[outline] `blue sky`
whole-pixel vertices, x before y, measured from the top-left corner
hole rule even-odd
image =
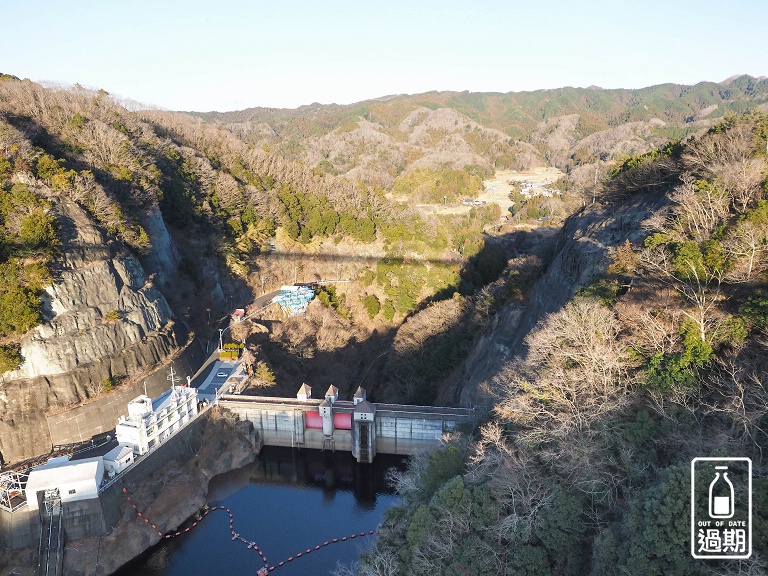
[[[470,2],[420,0],[379,2],[320,0],[227,1],[169,0],[71,0],[64,2],[33,0],[0,0],[0,71],[39,81],[81,84],[149,104],[176,110],[233,110],[252,106],[293,107],[314,102],[343,104],[391,94],[424,92],[429,90],[516,91],[567,86],[639,87],[666,82],[693,83],[703,80],[720,81],[733,74],[768,75],[768,2],[761,0],[711,1],[707,0],[593,1],[531,0],[527,2],[478,0]]]

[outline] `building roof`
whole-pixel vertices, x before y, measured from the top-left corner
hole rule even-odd
[[[365,399],[366,395],[366,390],[359,386],[354,394],[353,398],[361,398]]]
[[[103,475],[103,464],[102,457],[95,457],[86,459],[66,462],[52,462],[33,468],[30,472],[26,487],[26,491],[35,492],[68,484],[93,479],[99,486]]]
[[[305,394],[309,397],[311,393],[311,387],[305,383],[303,383],[301,387],[299,389],[297,393],[298,394]]]
[[[358,403],[354,410],[355,413],[375,413],[375,407],[371,403],[366,400],[362,401],[363,402]]]
[[[335,386],[331,385],[328,389],[326,393],[326,397],[330,396],[334,396],[334,397],[338,396],[339,389]]]
[[[156,413],[161,411],[170,405],[175,398],[182,398],[187,395],[196,394],[197,390],[193,388],[188,388],[184,386],[176,386],[165,392],[152,400],[152,410]]]
[[[103,456],[103,460],[116,461],[120,460],[128,455],[133,453],[132,448],[126,445],[121,444],[111,450]]]

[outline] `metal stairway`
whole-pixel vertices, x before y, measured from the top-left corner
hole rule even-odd
[[[46,490],[41,515],[41,531],[39,549],[38,576],[58,576],[62,575],[64,538],[63,529],[63,513],[60,495],[58,489]]]

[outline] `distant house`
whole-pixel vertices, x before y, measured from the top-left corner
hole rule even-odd
[[[245,315],[245,310],[241,308],[239,308],[234,310],[234,311],[231,315],[232,320],[236,322],[240,322],[244,319]]]

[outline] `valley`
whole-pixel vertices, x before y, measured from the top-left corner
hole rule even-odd
[[[292,397],[304,382],[319,390],[335,386],[346,400],[362,385],[375,403],[481,407],[487,415],[479,426],[448,437],[443,448],[413,458],[408,469],[390,475],[400,503],[384,515],[376,544],[358,568],[362,574],[613,574],[700,574],[693,559],[659,543],[686,544],[687,527],[660,518],[686,518],[686,471],[696,455],[734,452],[754,458],[756,487],[766,483],[759,451],[766,441],[766,298],[768,203],[768,80],[746,76],[688,86],[661,85],[635,90],[572,88],[508,94],[443,92],[396,96],[354,104],[190,114],[125,106],[104,91],[55,87],[4,76],[0,81],[0,450],[4,465],[47,454],[71,421],[92,433],[104,432],[107,412],[144,386],[160,389],[170,363],[182,377],[193,374],[218,342],[238,346],[251,371],[247,394]],[[260,297],[292,284],[310,285],[314,298],[300,315],[273,306],[240,323],[232,312],[248,316],[261,309]],[[211,474],[228,468],[222,460],[196,486],[195,505],[200,506]],[[767,552],[760,541],[754,567]]]

